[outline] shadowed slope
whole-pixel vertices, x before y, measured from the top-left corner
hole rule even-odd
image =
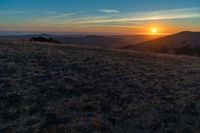
[[[200,56],[200,32],[181,32],[179,33],[161,38],[150,41],[145,42],[137,44],[126,46],[121,48],[124,49],[131,50],[135,50],[149,52],[167,53],[191,55],[196,55]]]
[[[150,132],[159,133],[179,132],[183,133],[198,132],[200,127],[200,96],[200,74],[200,63],[199,58],[170,56],[147,54],[136,52],[114,51],[110,51],[67,46],[63,45],[25,44],[0,44],[0,132],[10,132],[17,133],[34,132],[67,133],[71,132],[75,133],[79,132],[88,133],[96,132],[115,133],[131,133],[135,132],[150,133]]]

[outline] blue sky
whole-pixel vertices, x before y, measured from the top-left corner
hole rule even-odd
[[[104,33],[102,32],[115,33],[140,34],[144,34],[148,32],[148,28],[153,27],[159,28],[160,32],[166,33],[175,32],[183,30],[200,30],[200,0],[136,0],[70,0],[0,0],[0,31],[27,31],[56,32],[81,32]]]

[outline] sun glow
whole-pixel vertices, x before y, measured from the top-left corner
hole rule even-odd
[[[154,28],[151,29],[151,33],[154,34],[156,34],[158,31],[158,29],[154,27]]]

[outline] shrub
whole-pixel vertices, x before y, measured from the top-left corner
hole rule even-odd
[[[39,36],[40,37],[33,37],[29,40],[35,42],[47,42],[51,43],[60,44],[61,42],[56,40],[52,38],[47,38]]]

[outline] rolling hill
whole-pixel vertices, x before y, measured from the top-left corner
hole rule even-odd
[[[117,35],[109,35],[105,36],[95,35],[60,35],[42,34],[31,35],[17,36],[0,36],[0,41],[14,41],[12,42],[21,41],[28,41],[32,38],[35,37],[39,37],[52,38],[64,44],[75,44],[88,46],[92,47],[110,49],[115,48],[119,48],[126,45],[131,45],[136,43],[140,43],[145,41],[152,40],[159,37],[160,36],[154,36],[136,35],[129,36]]]
[[[170,133],[174,132],[181,133],[192,133],[199,132],[200,114],[200,88],[200,62],[198,57],[176,56],[116,50],[106,50],[58,44],[52,44],[26,43],[22,44],[16,43],[0,43],[0,133],[27,133],[31,132],[38,133],[91,133],[95,132],[112,133]]]
[[[196,55],[200,56],[200,32],[189,32],[185,31],[187,32],[182,32],[164,37],[153,40],[140,43],[132,45],[127,45],[129,46],[122,47],[122,49],[133,50],[148,52],[166,53],[173,54],[192,55]]]

